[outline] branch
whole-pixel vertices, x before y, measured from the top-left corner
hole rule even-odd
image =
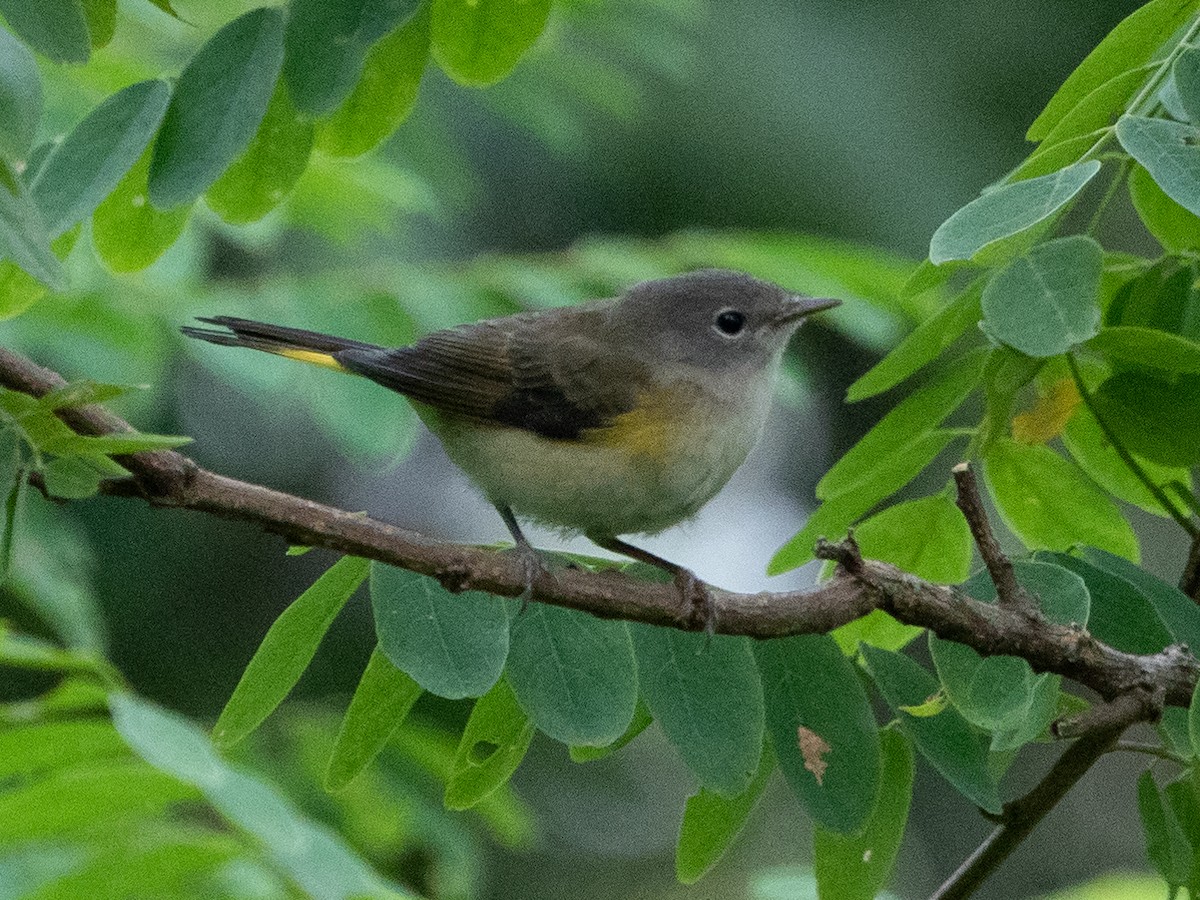
[[[862,559],[852,542],[821,543],[817,555],[840,563],[836,578],[810,591],[744,594],[713,589],[719,633],[764,638],[826,632],[880,608],[903,623],[926,627],[944,638],[966,644],[983,655],[1011,655],[1026,659],[1036,671],[1062,674],[1110,700],[1145,684],[1160,689],[1167,704],[1188,706],[1200,669],[1193,657],[1174,648],[1150,655],[1133,655],[1101,643],[1084,631],[1044,621],[1039,615],[976,601],[952,588],[924,581],[885,563]],[[103,491],[112,496],[140,498],[154,506],[194,510],[228,519],[250,522],[293,543],[326,548],[379,561],[433,577],[452,591],[478,590],[512,598],[525,592],[526,576],[520,560],[512,553],[438,541],[384,522],[211,472],[176,451],[157,451],[118,458],[133,476],[103,483]],[[679,619],[679,597],[673,585],[645,582],[616,571],[594,573],[566,568],[534,584],[531,599],[611,618],[685,629],[699,627]],[[66,383],[60,376],[0,347],[0,385],[38,397]],[[79,434],[96,435],[133,431],[130,425],[100,406],[61,409],[59,416]]]
[[[1009,609],[1031,611],[1037,608],[1016,578],[1012,563],[1003,552],[992,530],[985,511],[974,472],[966,461],[955,465],[952,471],[957,487],[956,503],[964,515],[981,556],[996,589],[998,605]]]

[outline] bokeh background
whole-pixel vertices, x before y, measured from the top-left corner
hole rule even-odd
[[[1024,130],[1067,73],[1137,2],[1106,0],[925,0],[921,3],[759,0],[565,0],[555,7],[547,33],[511,78],[484,92],[461,88],[430,67],[413,116],[379,151],[356,163],[315,161],[289,203],[256,226],[233,228],[198,209],[182,238],[154,267],[134,277],[105,274],[83,239],[69,260],[73,289],[0,326],[0,338],[69,376],[149,385],[117,406],[143,430],[192,435],[194,457],[217,471],[386,518],[439,537],[484,543],[505,538],[503,526],[400,401],[370,386],[274,359],[185,344],[175,331],[193,315],[227,313],[397,342],[457,321],[574,300],[659,272],[685,248],[688,264],[725,263],[723,237],[733,230],[806,234],[867,244],[898,260],[922,258],[936,225],[1025,156]],[[514,782],[524,819],[510,828],[444,812],[397,753],[384,760],[374,808],[365,812],[322,796],[301,760],[318,758],[375,641],[369,606],[361,596],[339,618],[290,705],[243,754],[320,816],[343,828],[383,871],[440,896],[532,900],[768,896],[773,867],[805,864],[810,830],[779,778],[728,858],[701,884],[685,889],[674,882],[672,853],[690,778],[655,728],[604,762],[573,765],[560,745],[537,740]],[[61,509],[36,501],[37,535],[23,551],[42,554],[79,601],[80,632],[96,635],[137,690],[206,723],[213,721],[272,619],[331,561],[325,553],[285,558],[281,541],[240,524],[99,498]],[[886,409],[891,398],[847,408],[843,392],[911,323],[901,315],[849,303],[838,326],[810,324],[797,341],[772,425],[752,461],[695,521],[646,543],[724,587],[753,589],[811,583],[812,570],[768,581],[763,572],[772,552],[802,525],[817,477]],[[1038,896],[1102,872],[1145,867],[1130,760],[1110,757],[1056,811],[980,897]],[[101,97],[144,75],[174,70],[206,36],[250,3],[177,0],[183,24],[144,4],[122,4],[117,39],[84,70],[48,66],[48,136],[62,132]],[[989,824],[919,763],[913,810],[892,891],[904,898],[926,896],[987,833]],[[460,727],[469,708],[426,696],[414,711],[416,723],[435,731]],[[1042,771],[1054,752],[1048,749],[1010,776],[1010,793]],[[1150,541],[1147,558],[1174,566],[1179,548]],[[556,536],[535,532],[536,543],[559,546]]]

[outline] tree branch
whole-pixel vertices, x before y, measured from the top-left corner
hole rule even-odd
[[[974,472],[966,461],[954,466],[952,471],[957,487],[956,502],[964,516],[997,592],[997,601],[1000,606],[1014,610],[1032,611],[1037,608],[1016,578],[1012,563],[1003,552],[991,528],[982,500]]]
[[[1026,659],[1036,671],[1061,674],[1111,700],[1139,686],[1157,686],[1168,704],[1187,706],[1200,670],[1192,656],[1172,648],[1156,654],[1136,655],[1105,645],[1083,631],[1045,621],[1041,616],[976,601],[952,588],[924,581],[885,563],[862,559],[852,542],[822,543],[818,555],[840,562],[836,578],[810,591],[744,594],[713,589],[718,632],[760,638],[826,632],[879,608],[905,623],[929,628],[941,637],[963,643],[984,655],[1011,655]],[[154,506],[195,510],[228,519],[251,522],[292,542],[369,558],[431,576],[453,591],[477,590],[513,597],[526,590],[522,564],[512,553],[438,541],[358,513],[349,512],[211,472],[178,452],[157,450],[119,458],[133,477],[104,482],[102,490],[112,496],[141,498]],[[597,615],[683,629],[696,627],[680,620],[678,597],[673,585],[645,582],[616,571],[594,573],[566,568],[535,584],[531,599]],[[38,397],[66,383],[60,376],[0,347],[0,385]],[[61,409],[59,416],[79,434],[96,435],[133,431],[130,425],[100,406]]]

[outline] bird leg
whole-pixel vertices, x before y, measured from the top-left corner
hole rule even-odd
[[[618,538],[599,538],[589,535],[589,539],[601,547],[663,570],[671,574],[681,601],[681,620],[692,625],[702,625],[704,632],[711,637],[715,632],[717,616],[716,606],[707,584],[698,578],[691,570],[628,543]]]
[[[519,598],[521,602],[520,613],[524,613],[532,596],[534,583],[540,576],[549,574],[537,550],[525,536],[511,509],[507,506],[497,506],[496,508],[512,535],[515,545],[514,550],[522,567],[524,580],[524,589]]]

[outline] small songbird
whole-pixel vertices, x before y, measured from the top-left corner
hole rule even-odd
[[[705,270],[636,284],[619,297],[567,307],[525,312],[434,332],[410,346],[389,348],[329,335],[226,316],[199,319],[217,328],[183,327],[183,334],[217,344],[255,349],[365,377],[406,396],[454,462],[472,478],[500,514],[512,534],[525,567],[527,593],[546,570],[519,527],[516,515],[588,538],[599,546],[670,572],[681,594],[681,619],[711,631],[716,622],[707,588],[691,571],[624,541],[622,535],[658,533],[692,516],[721,489],[746,458],[762,433],[787,341],[808,315],[837,306],[840,301],[796,296],[773,284],[733,271]]]

